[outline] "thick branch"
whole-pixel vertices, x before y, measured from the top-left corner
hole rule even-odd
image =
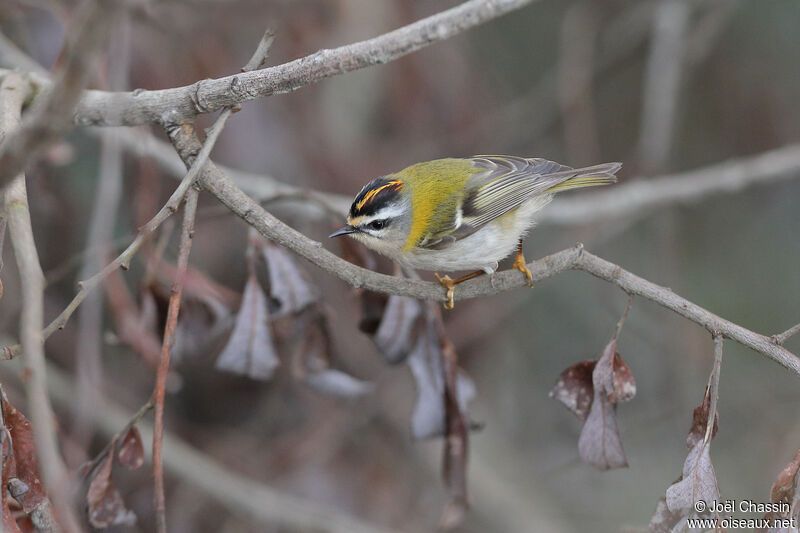
[[[30,376],[27,383],[27,392],[36,450],[41,465],[43,477],[63,527],[68,532],[80,531],[71,506],[71,493],[68,473],[59,452],[53,412],[48,395],[42,326],[44,313],[44,280],[33,235],[24,176],[19,173],[5,191],[5,208],[8,218],[8,228],[20,277],[22,308],[20,331],[21,343],[27,355],[27,365],[30,370]],[[4,141],[10,132],[19,127],[22,104],[28,96],[29,86],[19,74],[7,74],[0,85],[0,142]]]
[[[332,76],[392,61],[531,3],[534,0],[470,0],[460,5],[374,38],[329,50],[321,50],[311,55],[277,66],[215,79],[202,80],[188,86],[161,90],[112,93],[101,91],[86,91],[75,111],[76,124],[111,126],[170,122],[190,118],[200,113],[208,113],[258,98],[289,92]],[[166,120],[164,114],[175,112]]]
[[[322,247],[321,243],[312,240],[278,220],[245,194],[211,162],[207,163],[200,178],[202,186],[236,214],[270,240],[289,249],[356,288],[364,288],[377,292],[407,296],[426,300],[445,301],[445,291],[438,283],[388,276],[359,267],[336,256]],[[624,270],[620,267],[587,252],[580,246],[561,251],[529,264],[534,283],[567,270],[583,270],[617,285],[628,293],[641,296],[677,313],[711,332],[718,332],[770,358],[800,376],[800,360],[793,354],[775,343],[769,338],[728,321],[677,295],[669,289],[655,284]],[[498,293],[503,291],[521,287],[527,283],[524,274],[512,269],[489,276],[482,276],[459,285],[455,300],[461,300]],[[186,164],[190,164],[201,145],[193,133],[190,125],[174,130],[171,139]]]

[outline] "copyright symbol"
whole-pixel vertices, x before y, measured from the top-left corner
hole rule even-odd
[[[702,500],[698,500],[694,505],[694,508],[697,513],[702,513],[706,510],[707,506],[706,507],[706,502]]]

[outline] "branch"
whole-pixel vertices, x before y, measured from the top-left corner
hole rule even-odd
[[[364,288],[377,292],[445,302],[445,290],[437,283],[385,275],[362,268],[346,261],[324,249],[320,243],[312,240],[278,220],[245,194],[210,161],[205,167],[200,178],[201,185],[232,211],[273,242],[285,247],[356,288]],[[800,376],[800,360],[792,353],[776,344],[769,338],[726,320],[662,287],[637,276],[612,263],[584,251],[581,244],[528,264],[534,283],[568,270],[583,270],[599,278],[617,285],[626,292],[644,297],[702,326],[710,332],[718,332],[770,358]],[[494,294],[527,285],[526,276],[514,269],[488,276],[483,276],[460,284],[456,293],[456,301]],[[184,128],[171,135],[171,140],[186,164],[190,164],[201,145],[190,129]]]
[[[51,498],[63,527],[68,532],[79,532],[78,523],[71,507],[71,493],[68,473],[59,452],[53,412],[48,395],[44,349],[44,341],[41,331],[44,312],[44,280],[33,235],[24,176],[19,174],[5,191],[5,208],[8,219],[8,228],[20,277],[22,308],[20,332],[21,343],[27,355],[27,364],[31,373],[26,387],[33,429],[36,452],[39,458],[45,483],[51,492]],[[20,74],[7,74],[0,85],[0,141],[6,140],[12,131],[19,127],[22,105],[29,95],[30,87]]]
[[[166,382],[170,360],[170,351],[174,343],[175,329],[180,308],[181,297],[188,264],[194,230],[194,224],[198,198],[198,191],[192,187],[187,193],[184,205],[184,215],[182,223],[177,266],[169,300],[160,358],[153,395],[154,413],[153,456],[154,494],[157,532],[167,533],[164,487],[162,450],[163,428],[163,416]]]
[[[72,110],[79,99],[93,71],[97,58],[103,50],[103,44],[107,42],[107,36],[116,2],[109,0],[95,0],[86,6],[86,12],[74,41],[68,49],[64,63],[55,81],[12,138],[8,139],[0,149],[0,189],[19,173],[24,171],[29,163],[46,148],[61,137],[72,125]]]
[[[215,79],[202,80],[188,86],[160,90],[111,93],[102,91],[87,91],[75,109],[76,124],[107,126],[176,122],[266,96],[291,92],[299,88],[339,74],[389,62],[460,33],[531,3],[534,0],[469,0],[455,7],[374,38],[329,50],[321,50],[308,56],[277,66]]]
[[[800,322],[794,326],[780,334],[772,336],[772,341],[779,345],[783,345],[789,338],[800,332]]]

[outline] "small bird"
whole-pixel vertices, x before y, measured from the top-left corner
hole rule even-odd
[[[350,235],[369,248],[390,258],[405,267],[431,271],[476,271],[456,279],[435,274],[436,278],[447,290],[446,309],[454,307],[454,289],[456,285],[483,273],[492,274],[500,261],[516,249],[517,255],[513,266],[524,274],[532,287],[532,277],[522,253],[522,240],[535,223],[534,215],[551,201],[554,194],[565,190],[616,183],[621,163],[608,163],[576,169],[546,159],[511,156],[484,155],[467,158],[447,158],[414,164],[398,172],[373,179],[356,195],[347,217],[347,225],[329,236]]]

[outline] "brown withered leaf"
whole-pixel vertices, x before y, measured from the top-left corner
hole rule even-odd
[[[635,381],[629,367],[616,351],[617,338],[613,337],[605,348],[602,356],[595,366],[593,373],[593,383],[595,387],[600,386],[610,402],[614,403],[628,401],[634,397],[636,392]]]
[[[9,506],[9,491],[5,490],[9,483],[14,460],[10,434],[5,427],[0,427],[0,456],[2,460],[2,473],[0,481],[0,510],[2,522],[2,531],[7,532],[16,533],[21,531],[19,527],[12,511]]]
[[[687,456],[682,469],[682,478],[667,489],[666,494],[666,501],[669,511],[687,516],[695,512],[695,503],[701,500],[708,503],[719,500],[719,492],[716,478],[710,455],[710,444],[700,440],[692,448]]]
[[[778,503],[785,503],[791,506],[794,501],[798,498],[797,490],[800,483],[800,449],[795,456],[779,474],[776,480],[771,487],[770,496],[771,502]]]
[[[374,335],[373,340],[386,361],[391,364],[397,364],[404,361],[414,347],[414,328],[422,314],[422,308],[420,302],[413,298],[391,295],[385,307],[379,325]]]
[[[283,248],[264,240],[260,246],[263,258],[267,265],[269,280],[269,291],[271,296],[278,304],[278,308],[271,313],[274,318],[289,315],[300,311],[318,300],[319,296],[317,289],[308,281],[303,272],[295,263],[294,258]]]
[[[689,449],[693,448],[698,442],[703,440],[707,428],[710,405],[710,397],[709,388],[706,387],[704,398],[700,405],[694,408],[693,415],[692,424],[686,439],[686,444]],[[719,415],[715,413],[714,425],[712,429],[711,440],[717,435]]]
[[[13,450],[13,470],[10,477],[19,479],[28,489],[15,492],[15,498],[23,508],[25,513],[29,513],[38,506],[47,498],[45,489],[42,484],[31,423],[23,414],[4,398],[3,403],[3,419],[10,434]]]
[[[135,515],[125,507],[122,497],[113,482],[112,475],[113,453],[108,453],[94,473],[87,494],[89,521],[95,528],[104,528],[115,525],[133,525],[136,520]]]
[[[130,427],[122,439],[117,450],[117,456],[120,464],[131,470],[137,469],[142,466],[144,459],[144,451],[141,437],[137,428],[135,426]]]
[[[574,364],[563,371],[560,375],[558,380],[551,390],[549,396],[562,403],[582,421],[586,421],[593,399],[592,371],[597,363],[593,359]]]
[[[445,388],[441,345],[434,324],[426,323],[419,331],[413,348],[406,360],[415,379],[417,391],[417,397],[412,417],[412,434],[419,439],[445,435],[446,412],[443,400]],[[467,412],[468,404],[475,395],[475,386],[471,379],[463,371],[459,371],[457,377],[457,404],[464,418],[468,419]]]
[[[269,380],[279,363],[267,321],[268,317],[266,296],[254,275],[249,275],[246,284],[240,308],[236,316],[233,330],[229,339],[218,358],[215,365],[217,369],[248,376],[254,379]]]

